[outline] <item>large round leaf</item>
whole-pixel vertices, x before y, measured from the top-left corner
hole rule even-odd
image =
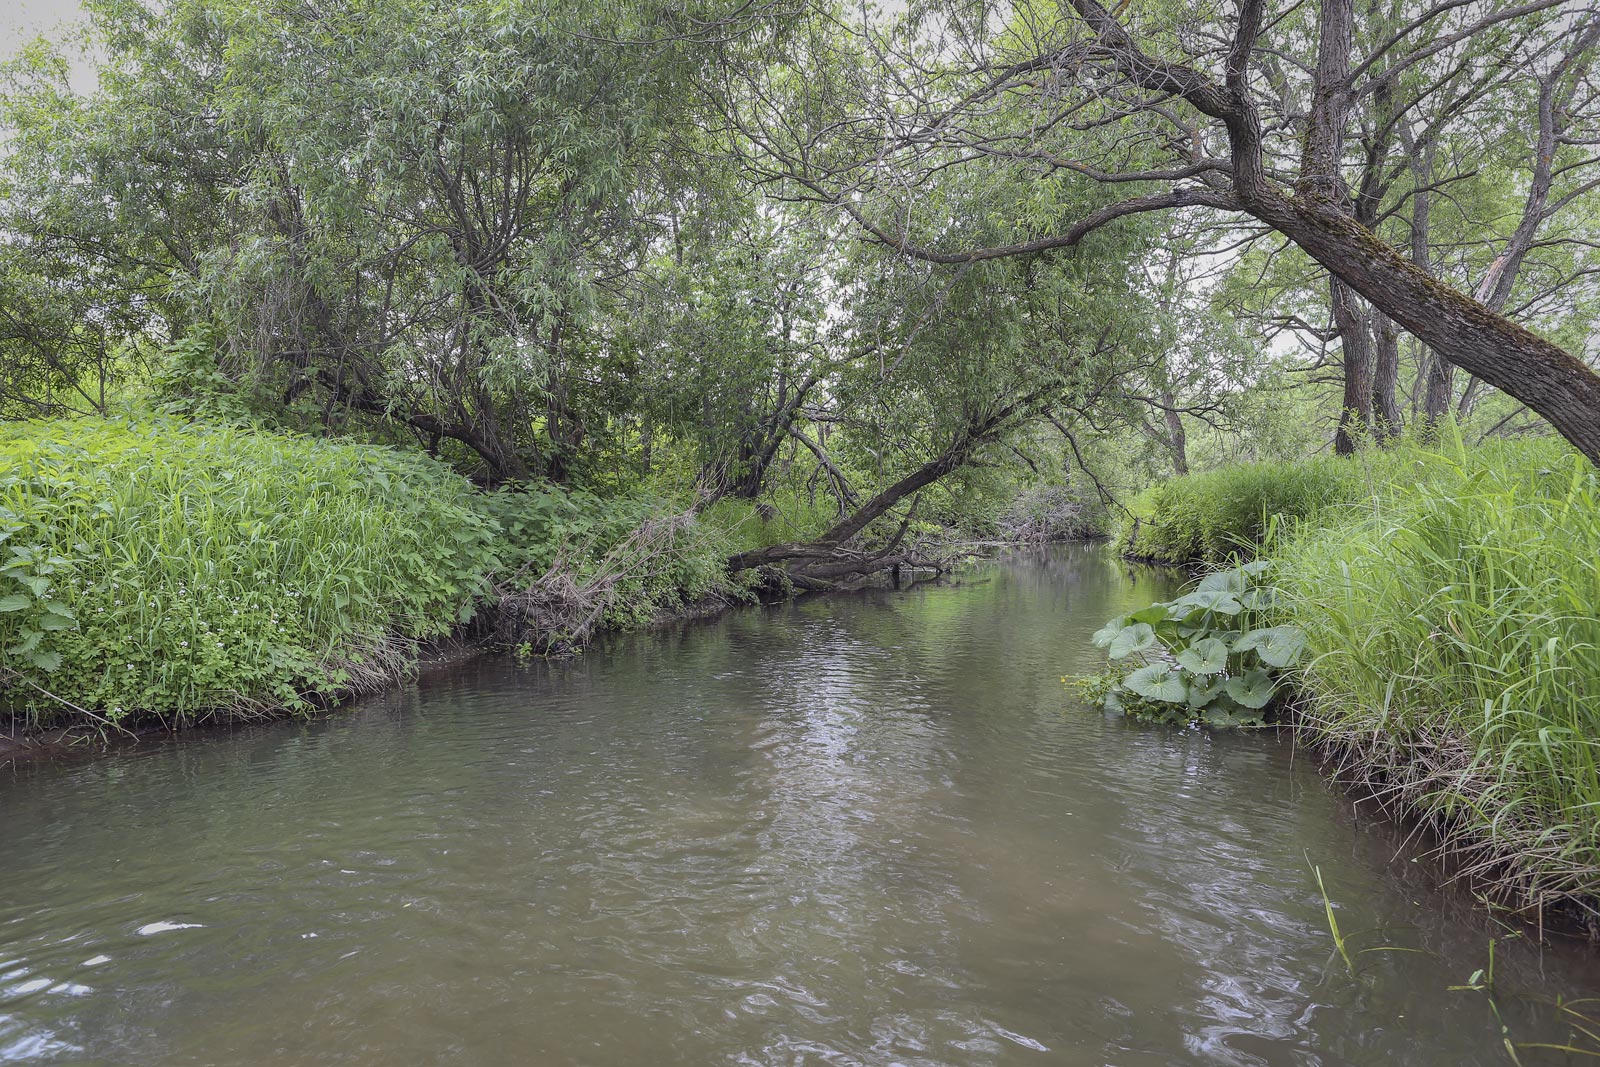
[[[1185,703],[1188,696],[1188,686],[1180,675],[1165,664],[1152,664],[1131,673],[1123,682],[1124,688],[1147,699],[1169,703]]]
[[[1127,625],[1128,619],[1119,616],[1107,623],[1092,636],[1093,643],[1096,647],[1103,648],[1109,646],[1118,633]]]
[[[1178,665],[1197,675],[1211,675],[1219,673],[1225,669],[1229,652],[1227,644],[1214,637],[1206,637],[1199,640],[1180,651],[1176,657]]]
[[[1229,678],[1226,684],[1227,695],[1236,702],[1246,708],[1261,709],[1271,702],[1275,691],[1275,684],[1272,678],[1266,671],[1256,670],[1237,677]]]
[[[1198,592],[1218,592],[1239,593],[1244,591],[1247,583],[1245,574],[1238,567],[1206,574],[1197,585]]]
[[[1247,610],[1262,611],[1270,608],[1276,603],[1277,597],[1276,591],[1270,587],[1257,587],[1246,590],[1239,595],[1240,602]]]
[[[1119,631],[1111,641],[1108,650],[1108,657],[1114,660],[1122,659],[1132,654],[1145,651],[1155,646],[1157,642],[1155,632],[1150,625],[1143,623],[1136,623]]]
[[[1234,651],[1255,651],[1264,664],[1277,668],[1289,667],[1297,662],[1305,650],[1306,640],[1304,633],[1297,627],[1290,625],[1281,625],[1253,630],[1242,635],[1234,644]]]
[[[1183,596],[1172,602],[1172,607],[1182,609],[1197,609],[1227,615],[1237,615],[1242,609],[1242,605],[1233,593],[1221,590],[1198,590]]]
[[[1187,702],[1191,709],[1200,709],[1218,700],[1227,700],[1225,693],[1226,679],[1217,674],[1199,676],[1189,679]]]
[[[1166,620],[1169,616],[1169,609],[1167,603],[1157,602],[1136,611],[1126,616],[1127,622],[1155,624]]]

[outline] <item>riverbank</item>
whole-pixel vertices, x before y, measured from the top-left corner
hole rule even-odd
[[[497,605],[558,575],[581,601],[588,628],[630,626],[711,596],[736,593],[720,563],[730,551],[720,530],[681,515],[642,552],[632,538],[666,503],[643,496],[610,500],[563,490],[485,493],[440,463],[386,448],[175,419],[75,419],[6,425],[0,432],[0,536],[7,556],[0,570],[0,648],[5,648],[1,732],[12,738],[83,737],[314,712],[342,699],[386,685],[416,670],[421,660],[455,638],[481,636],[494,627]],[[522,641],[563,640],[575,635],[554,632]]]
[[[1474,448],[1406,446],[1353,459],[1231,468],[1167,483],[1143,498],[1118,543],[1121,549],[1174,562],[1214,563],[1228,550],[1270,558],[1277,599],[1271,615],[1304,631],[1310,655],[1291,678],[1299,693],[1294,721],[1343,778],[1369,791],[1393,811],[1428,823],[1454,867],[1501,903],[1531,912],[1564,911],[1585,917],[1593,934],[1600,906],[1600,699],[1600,491],[1594,470],[1558,442],[1534,441]]]
[[[558,485],[483,491],[439,461],[390,449],[233,425],[149,418],[24,421],[0,430],[0,535],[10,555],[0,574],[0,758],[169,733],[203,724],[310,715],[428,669],[436,661],[494,647],[536,656],[579,651],[595,634],[717,612],[764,596],[792,595],[779,574],[730,573],[728,560],[738,552],[815,535],[835,519],[829,505],[791,492],[768,504],[727,497],[709,508],[641,488],[607,497]]]

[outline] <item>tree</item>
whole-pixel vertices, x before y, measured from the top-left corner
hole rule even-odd
[[[1455,44],[1507,32],[1554,42],[1587,15],[1573,0],[1436,4],[1356,54],[1354,0],[1323,0],[1313,26],[1300,26],[1291,13],[1268,22],[1264,0],[1245,0],[1225,19],[1169,8],[1141,9],[1132,23],[1093,0],[1071,0],[1070,10],[1027,4],[998,30],[958,10],[941,19],[925,13],[904,30],[856,29],[856,60],[894,64],[900,78],[872,86],[823,81],[816,93],[853,93],[856,115],[838,118],[848,105],[820,101],[804,130],[793,117],[746,120],[774,166],[847,213],[873,238],[915,259],[955,266],[1078,246],[1116,221],[1196,207],[1253,219],[1292,242],[1334,278],[1336,303],[1354,293],[1451,363],[1528,404],[1593,461],[1600,462],[1600,377],[1580,359],[1437,279],[1352,214],[1343,169],[1362,100],[1394,91],[1412,71]],[[1031,170],[1042,182],[1076,174],[1122,192],[1073,217],[1019,217],[1017,239],[982,246],[960,245],[914,207],[914,194],[957,167],[974,164]],[[1310,37],[1314,61],[1302,72],[1282,58],[1295,53],[1295,33]],[[1305,109],[1278,114],[1274,109],[1298,94]],[[771,84],[743,93],[747,98],[772,99]],[[1372,392],[1363,375],[1358,404]]]

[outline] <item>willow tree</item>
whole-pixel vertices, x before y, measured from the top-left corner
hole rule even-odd
[[[1358,41],[1355,0],[1324,0],[1313,8],[1270,9],[1266,0],[1241,0],[1228,11],[1153,4],[1107,8],[1096,0],[1071,0],[1066,5],[1020,3],[1000,17],[984,6],[917,4],[906,21],[887,27],[824,17],[826,46],[844,54],[833,80],[818,83],[809,111],[771,112],[771,75],[746,70],[731,95],[749,103],[747,119],[771,166],[851,216],[867,235],[906,256],[951,267],[1074,247],[1114,224],[1154,213],[1198,209],[1254,221],[1285,237],[1330,274],[1336,301],[1359,296],[1450,363],[1528,404],[1589,458],[1600,463],[1600,377],[1580,358],[1516,323],[1484,301],[1438,280],[1406,251],[1383,240],[1353,211],[1349,171],[1379,97],[1405,98],[1408,77],[1459,44],[1509,34],[1553,43],[1584,32],[1594,14],[1577,0],[1541,0],[1517,5],[1491,0],[1436,3],[1382,34]],[[953,240],[943,219],[924,210],[924,192],[957,169],[973,165],[1030,174],[1045,184],[1069,174],[1099,183],[1109,195],[1078,215],[1018,214],[1010,239],[978,246]],[[1592,152],[1578,139],[1561,173],[1593,165]],[[1593,176],[1569,187],[1580,196]],[[842,113],[821,124],[810,119],[829,112]]]
[[[696,123],[685,76],[704,48],[694,34],[641,49],[625,43],[642,26],[709,26],[695,5],[522,5],[361,0],[329,7],[239,0],[89,0],[91,35],[102,57],[99,91],[82,101],[57,90],[49,62],[35,62],[7,92],[8,117],[24,132],[7,146],[3,177],[8,193],[0,260],[30,268],[40,306],[7,302],[21,320],[0,343],[22,344],[89,307],[78,320],[109,328],[86,339],[109,351],[125,340],[211,347],[217,371],[258,406],[290,421],[411,438],[493,481],[566,477],[610,430],[622,395],[596,388],[628,354],[616,352],[614,324],[641,272],[672,238],[670,223],[687,197],[704,194],[704,167],[679,150]]]

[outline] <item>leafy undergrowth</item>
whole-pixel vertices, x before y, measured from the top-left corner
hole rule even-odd
[[[1488,473],[1509,468],[1546,469],[1563,462],[1568,449],[1560,440],[1498,441],[1468,450],[1457,441],[1443,447],[1408,441],[1387,449],[1368,449],[1353,457],[1322,456],[1296,462],[1238,464],[1164,481],[1133,499],[1114,536],[1118,551],[1130,557],[1175,565],[1202,564],[1221,565],[1235,558],[1252,558],[1275,532],[1287,532],[1299,524],[1320,525],[1341,521],[1346,513],[1387,495],[1434,483],[1447,488],[1478,471]]]
[[[1292,624],[1265,625],[1275,603],[1276,591],[1263,577],[1269,566],[1264,560],[1206,574],[1192,590],[1171,601],[1156,603],[1108,622],[1094,637],[1095,645],[1106,649],[1112,665],[1107,672],[1081,680],[1083,696],[1108,710],[1151,722],[1218,727],[1261,725],[1278,695],[1279,673],[1298,662],[1304,649],[1304,635]]]
[[[582,634],[540,633],[534,644],[572,647],[597,628],[626,629],[707,599],[739,600],[748,594],[729,578],[725,561],[751,534],[732,512],[704,520],[687,516],[681,503],[644,494],[610,499],[548,486],[482,493],[440,463],[384,448],[180,420],[78,419],[6,425],[0,434],[0,713],[21,717],[28,728],[82,721],[111,727],[145,717],[172,723],[314,709],[322,696],[384,685],[413,664],[418,641],[446,635],[513,592],[525,594],[542,580],[571,592],[572,612],[586,619]],[[645,546],[639,530],[669,530]]]
[[[727,559],[742,548],[748,534],[737,521],[740,513],[726,508],[708,509],[709,513],[692,514],[691,502],[653,493],[604,499],[587,491],[528,487],[483,494],[481,505],[501,529],[500,563],[493,580],[501,608],[517,614],[513,632],[502,636],[525,651],[571,650],[583,644],[596,629],[629,629],[707,601],[730,603],[749,599],[754,595],[728,575]],[[539,609],[530,616],[526,609],[532,604]]]
[[[228,426],[81,419],[0,427],[0,534],[6,566],[0,570],[0,648],[5,648],[3,692],[10,709],[40,723],[75,709],[114,724],[142,713],[182,722],[216,712],[308,708],[312,695],[386,681],[410,641],[444,634],[471,615],[495,561],[495,524],[477,510],[470,484],[436,464],[385,449],[272,434]]]

